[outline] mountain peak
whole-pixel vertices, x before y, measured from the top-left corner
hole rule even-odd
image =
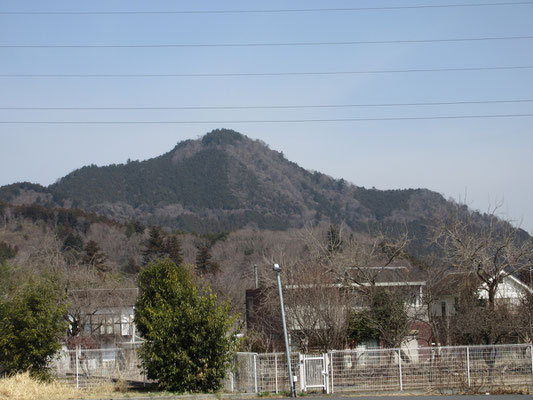
[[[247,137],[233,130],[227,129],[216,129],[202,136],[202,143],[204,146],[215,145],[231,145],[236,144],[243,141]]]

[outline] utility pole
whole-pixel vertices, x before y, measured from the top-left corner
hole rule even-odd
[[[277,279],[279,292],[281,311],[284,336],[286,350],[286,354],[288,367],[290,388],[291,393],[291,397],[296,397],[296,392],[294,383],[294,379],[292,371],[290,353],[291,353],[288,338],[283,298],[281,279],[280,272],[281,274],[281,266],[278,264],[274,264],[273,269],[277,274]]]

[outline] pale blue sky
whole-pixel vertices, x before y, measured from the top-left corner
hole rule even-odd
[[[520,222],[527,231],[533,232],[533,117],[509,118],[399,121],[278,123],[274,124],[240,123],[153,125],[48,125],[0,124],[0,185],[26,180],[47,185],[76,168],[92,163],[100,165],[156,156],[171,149],[178,141],[198,137],[215,128],[232,128],[252,138],[259,138],[305,168],[319,171],[366,187],[389,188],[426,187],[449,197],[465,199],[474,208],[483,210],[503,200],[503,215]],[[404,40],[533,36],[533,4],[508,6],[299,13],[126,15],[0,15],[0,45],[86,45],[254,43]],[[126,78],[0,78],[0,107],[238,106],[397,103],[533,99],[533,69],[518,70],[309,76]],[[0,74],[48,74],[223,73],[386,70],[519,66],[533,66],[533,39],[490,41],[284,47],[103,48],[0,48]],[[524,103],[322,109],[115,111],[28,111],[0,110],[0,121],[45,121],[262,120],[363,118],[458,115],[532,114],[533,104]],[[0,0],[0,11],[119,11],[339,8],[488,3],[481,0],[435,0],[227,1],[90,1],[16,1]]]

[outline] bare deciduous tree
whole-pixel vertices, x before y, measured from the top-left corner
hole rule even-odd
[[[293,340],[297,341],[300,348],[306,351],[310,349],[319,349],[323,351],[342,348],[346,346],[349,317],[353,299],[350,288],[340,284],[326,271],[316,265],[308,265],[293,269],[288,275],[288,283],[285,287],[285,301],[287,305],[287,317],[289,325],[293,332]]]
[[[463,279],[457,288],[458,296],[456,314],[453,320],[453,330],[456,342],[494,344],[514,335],[515,331],[512,322],[514,305],[498,299],[499,288],[504,279],[529,268],[533,265],[533,241],[525,232],[496,216],[497,207],[482,218],[478,213],[470,211],[466,206],[456,205],[453,209],[443,213],[433,230],[435,243],[440,247],[444,261],[456,271],[462,274]]]
[[[533,343],[533,292],[529,291],[524,291],[520,300],[520,303],[517,308],[517,315],[520,316],[516,320],[517,335],[525,342]]]
[[[533,266],[533,241],[520,228],[514,227],[508,222],[500,219],[495,215],[496,209],[485,216],[484,220],[477,218],[477,214],[470,211],[464,206],[457,205],[454,210],[444,215],[434,229],[435,237],[435,242],[439,245],[448,264],[457,270],[469,274],[475,274],[482,283],[481,289],[486,292],[489,308],[494,309],[496,302],[496,295],[502,279],[512,274],[516,274]]]
[[[331,225],[307,230],[307,235],[304,239],[307,251],[304,258],[293,268],[299,279],[290,278],[290,282],[299,282],[292,287],[303,289],[291,292],[291,299],[295,304],[306,303],[309,307],[294,307],[297,312],[291,311],[292,316],[297,322],[302,336],[309,341],[313,339],[327,345],[345,346],[347,342],[346,336],[340,341],[340,336],[347,335],[350,316],[363,320],[370,330],[376,334],[386,346],[399,347],[411,334],[411,325],[417,318],[420,287],[413,284],[410,275],[410,270],[405,250],[408,243],[407,233],[392,238],[381,232],[373,236],[349,234],[347,227]],[[321,327],[331,322],[331,317],[336,318],[337,324],[330,332],[335,339],[318,336],[326,333]],[[384,296],[395,301],[383,301]]]

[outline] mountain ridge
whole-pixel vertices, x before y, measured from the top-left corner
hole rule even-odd
[[[264,143],[228,129],[217,129],[196,140],[188,140],[178,143],[171,151],[151,159],[99,167],[92,165],[77,169],[47,187],[28,183],[7,185],[0,188],[0,200],[17,204],[32,203],[81,209],[121,220],[134,219],[175,229],[200,232],[227,231],[248,227],[279,230],[327,221],[333,223],[344,222],[353,228],[379,224],[410,224],[430,217],[436,208],[447,203],[441,195],[426,189],[375,190],[356,186],[342,179],[335,179],[319,172],[311,172],[286,159],[282,153],[271,149]]]

